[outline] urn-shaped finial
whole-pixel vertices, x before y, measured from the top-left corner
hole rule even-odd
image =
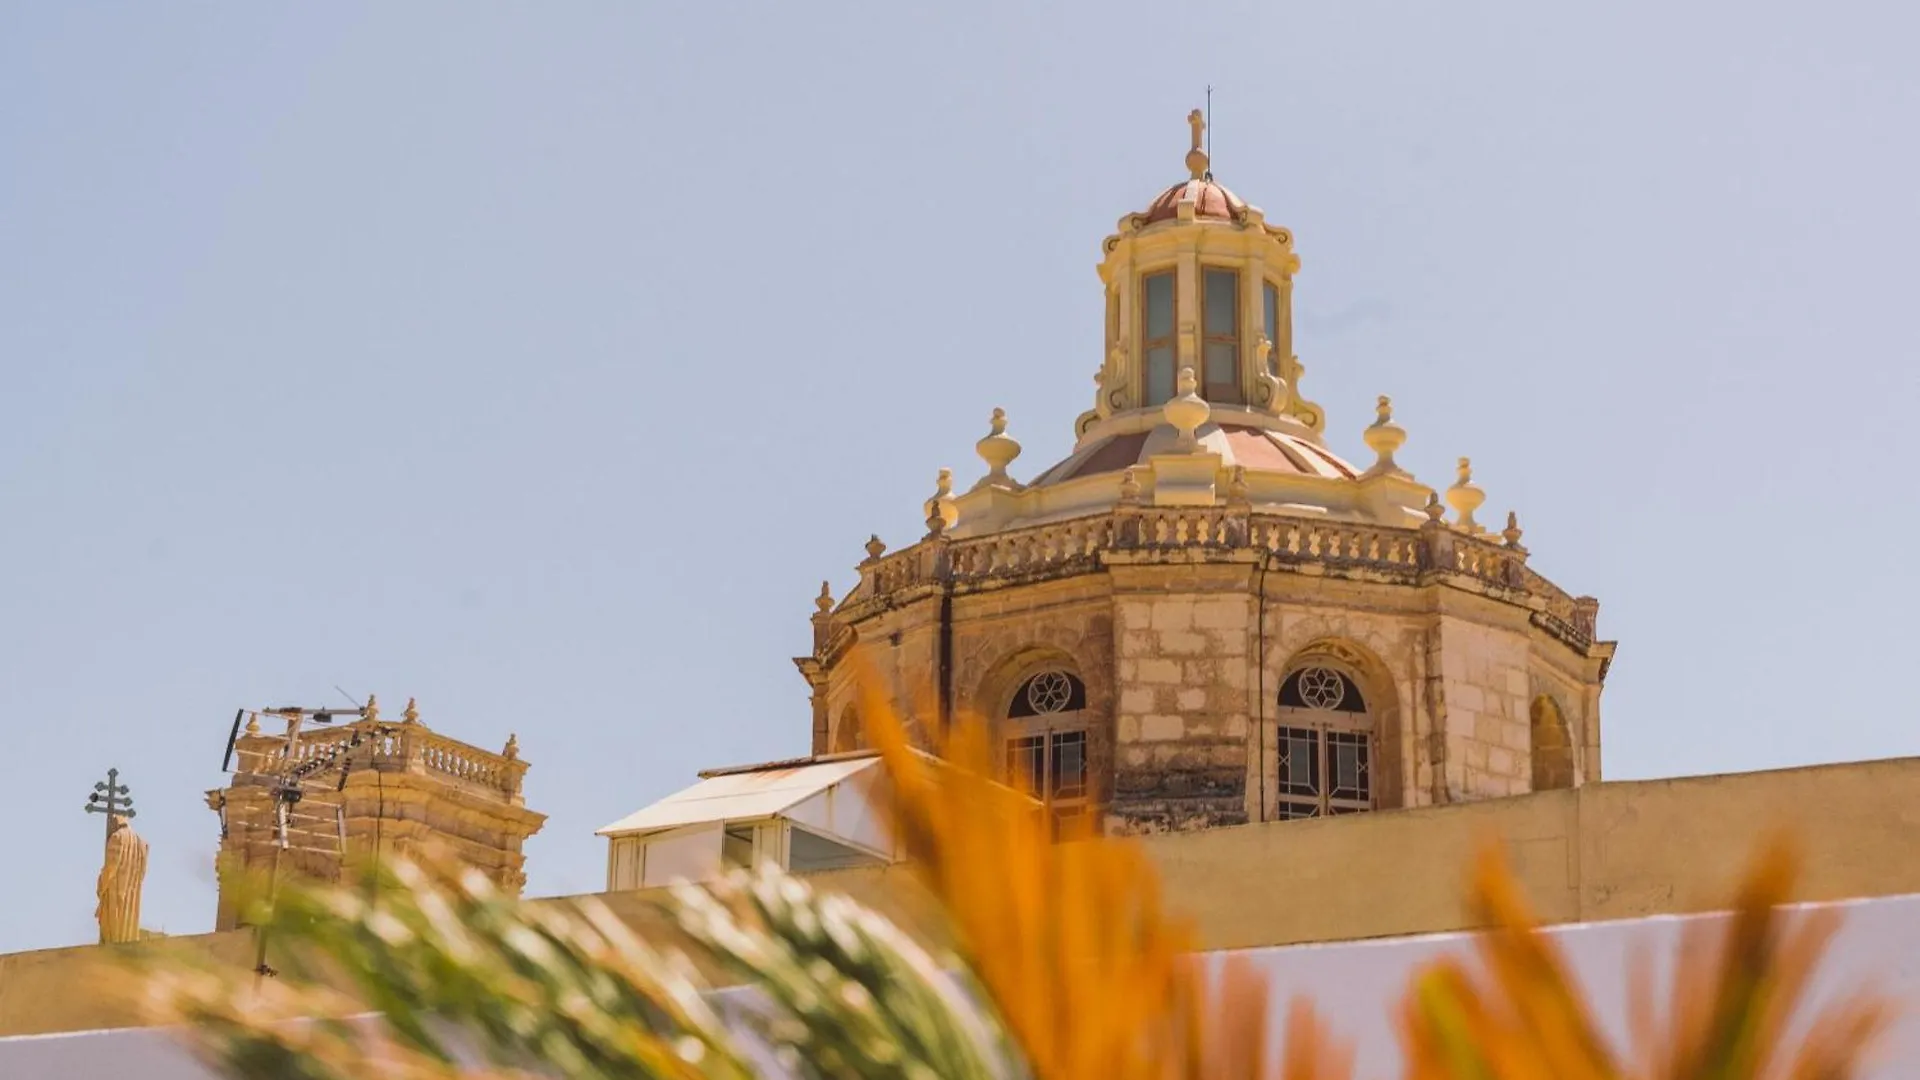
[[[1485,492],[1472,481],[1471,463],[1469,458],[1462,457],[1458,459],[1457,482],[1447,490],[1447,502],[1457,514],[1457,527],[1469,534],[1478,534],[1482,529],[1474,517],[1474,513],[1485,501]]]
[[[1518,525],[1516,512],[1510,510],[1507,516],[1506,528],[1501,533],[1507,547],[1516,551],[1524,551],[1520,542],[1524,532]]]
[[[952,484],[952,469],[943,467],[937,473],[936,490],[932,496],[923,503],[923,511],[929,535],[941,535],[954,524],[958,515],[957,508],[953,505]]]
[[[976,443],[976,451],[989,468],[989,474],[981,481],[981,485],[1014,488],[1018,486],[1007,473],[1007,467],[1021,454],[1021,446],[1015,439],[1006,434],[1008,419],[1004,408],[994,408],[990,422],[990,433]]]
[[[418,723],[420,715],[415,698],[410,697],[406,706],[403,712],[403,721],[409,724]]]
[[[887,545],[874,533],[864,546],[868,556],[868,561],[878,560],[887,549]]]
[[[519,748],[517,738],[517,733],[510,733],[501,755],[508,760],[517,760],[519,756]]]
[[[830,613],[834,604],[834,598],[831,591],[830,582],[823,580],[820,591],[815,600],[816,608],[819,614],[825,615]]]
[[[1178,394],[1167,401],[1163,409],[1165,420],[1179,432],[1174,449],[1181,451],[1191,451],[1197,448],[1195,433],[1210,417],[1210,405],[1196,394],[1197,384],[1192,367],[1184,367],[1179,373],[1177,386]]]
[[[1393,472],[1402,471],[1394,459],[1394,453],[1406,442],[1407,434],[1404,428],[1394,422],[1391,400],[1387,395],[1379,395],[1377,402],[1377,419],[1364,432],[1365,443],[1376,453],[1376,461],[1368,471],[1372,473]]]

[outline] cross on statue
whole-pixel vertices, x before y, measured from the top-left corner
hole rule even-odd
[[[105,782],[97,782],[85,808],[85,812],[103,814],[107,816],[106,831],[110,839],[113,832],[115,817],[130,819],[135,816],[129,787],[118,782],[119,774],[117,768],[110,768]]]

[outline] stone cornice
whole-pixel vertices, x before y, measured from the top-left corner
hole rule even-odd
[[[1243,507],[1121,507],[1115,511],[961,540],[936,537],[863,563],[861,586],[834,615],[842,627],[949,590],[961,595],[1098,572],[1114,566],[1265,562],[1272,571],[1412,587],[1436,586],[1464,591],[1525,610],[1531,623],[1581,656],[1607,663],[1615,645],[1594,639],[1598,601],[1571,596],[1526,565],[1526,550],[1433,521],[1420,528],[1401,528],[1251,511]]]

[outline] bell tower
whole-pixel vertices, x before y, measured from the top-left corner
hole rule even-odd
[[[1615,646],[1596,637],[1597,600],[1570,595],[1534,569],[1515,514],[1496,533],[1476,516],[1487,499],[1464,456],[1444,497],[1395,460],[1408,435],[1383,394],[1359,436],[1373,460],[1352,465],[1328,443],[1326,410],[1306,397],[1293,335],[1294,237],[1213,177],[1199,112],[1190,114],[1185,176],[1119,222],[1098,263],[1106,314],[1093,408],[1077,417],[1073,452],[1023,482],[1014,475],[1021,448],[1002,409],[976,447],[985,475],[959,494],[946,468],[922,510],[925,532],[899,551],[871,538],[855,584],[839,599],[823,593],[813,620],[814,653],[797,661],[812,690],[815,752],[861,746],[855,677],[876,672],[897,711],[916,725],[983,724],[1006,747],[1005,766],[1066,816],[1092,812],[1108,831],[1140,832],[1316,817],[1480,799],[1581,784],[1601,777],[1599,697]]]
[[[233,743],[233,775],[227,787],[207,792],[207,803],[221,818],[217,864],[221,885],[216,929],[235,927],[239,916],[231,885],[237,875],[263,875],[335,883],[349,879],[356,867],[381,858],[439,845],[516,896],[525,884],[523,843],[543,825],[545,816],[525,808],[521,785],[528,767],[511,736],[501,752],[488,752],[429,729],[411,699],[398,722],[383,721],[374,697],[363,708],[340,710],[354,720],[337,726],[319,726],[314,719],[332,719],[329,713],[295,709],[246,711]]]

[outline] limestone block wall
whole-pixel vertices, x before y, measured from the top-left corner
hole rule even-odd
[[[1529,721],[1531,647],[1525,632],[1463,615],[1441,615],[1437,627],[1441,672],[1445,687],[1445,776],[1450,802],[1518,794],[1530,791],[1531,745]],[[1483,617],[1493,613],[1475,610],[1470,615]]]
[[[1114,568],[1117,702],[1113,794],[1107,819],[1109,831],[1154,832],[1239,824],[1249,820],[1248,777],[1251,675],[1257,663],[1252,646],[1254,601],[1249,589],[1250,565],[1179,567]]]
[[[1021,680],[1046,667],[1064,667],[1086,682],[1089,778],[1110,832],[1177,831],[1268,819],[1278,814],[1280,691],[1286,676],[1304,666],[1332,666],[1353,678],[1366,702],[1374,808],[1417,807],[1508,796],[1542,788],[1573,787],[1599,776],[1599,688],[1609,652],[1577,651],[1535,621],[1528,607],[1438,582],[1409,583],[1404,576],[1306,573],[1265,565],[1256,551],[1226,551],[1190,558],[1118,551],[1076,572],[1013,578],[946,594],[932,588],[887,605],[868,604],[849,614],[838,639],[855,643],[817,658],[810,684],[824,688],[831,750],[858,748],[857,682],[873,676],[898,713],[928,732],[937,715],[942,657],[950,664],[950,713],[957,721],[998,724]]]

